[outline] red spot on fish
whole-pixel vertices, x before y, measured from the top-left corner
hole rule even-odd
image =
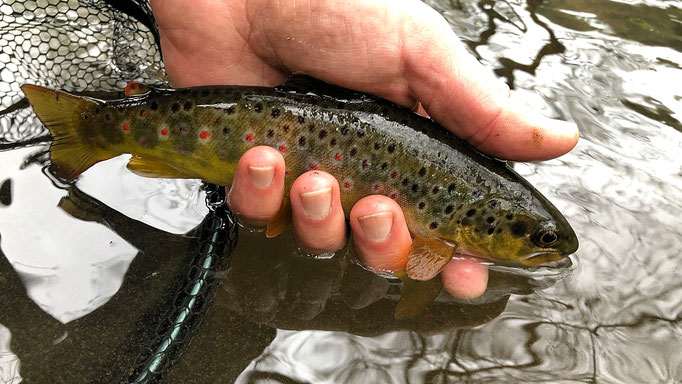
[[[290,170],[286,169],[285,171],[285,175],[290,175],[291,171],[290,173]]]
[[[142,116],[142,117],[146,116],[147,112],[145,109],[142,109],[140,112],[140,116]]]
[[[129,125],[130,124],[124,123],[122,127],[123,130],[125,131],[129,131],[130,128]]]
[[[177,151],[179,152],[183,152],[184,150],[185,149],[181,146],[179,146],[178,148],[177,146]]]
[[[374,184],[373,187],[373,189],[375,192],[380,190],[381,189],[381,185],[379,184]]]
[[[317,170],[319,167],[317,163],[309,163],[309,165],[308,165],[311,170]]]
[[[390,198],[394,200],[398,199],[397,198],[397,194],[395,193],[394,193],[390,195]]]
[[[286,145],[283,144],[278,147],[278,150],[283,153],[286,153],[288,149]]]
[[[349,182],[344,182],[344,186],[343,184],[344,188],[346,188],[347,189],[351,187],[351,183]]]
[[[162,128],[164,129],[161,129],[160,133],[165,136],[168,135],[168,131],[169,132],[167,128]]]
[[[365,169],[369,167],[368,161],[367,160],[363,160],[362,163],[362,169]]]
[[[334,156],[334,158],[336,161],[340,161],[344,158],[343,157],[340,153],[336,153]]]
[[[211,136],[211,132],[204,130],[202,132],[201,130],[200,137],[202,139],[206,139],[210,137]]]
[[[398,174],[398,172],[397,171],[393,171],[390,176],[394,179],[397,178]]]
[[[147,146],[147,141],[148,140],[144,139],[139,143],[143,146]]]
[[[223,151],[220,153],[220,157],[224,157],[223,158],[227,156],[225,155],[227,155],[225,151]]]
[[[189,128],[187,126],[183,126],[185,127],[182,127],[182,131],[186,133],[189,132]]]
[[[252,142],[254,140],[254,136],[253,133],[249,133],[245,136],[245,140],[248,142]]]

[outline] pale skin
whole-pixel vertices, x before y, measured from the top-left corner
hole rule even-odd
[[[151,5],[159,26],[165,66],[174,87],[226,84],[275,86],[284,82],[293,73],[304,73],[344,87],[374,94],[427,115],[483,152],[503,159],[526,161],[551,159],[570,151],[578,141],[578,130],[574,124],[547,118],[533,111],[512,95],[506,85],[495,77],[469,54],[445,20],[435,11],[417,0],[336,1],[326,0],[152,0]],[[345,244],[347,237],[344,213],[340,205],[338,181],[321,170],[301,175],[290,188],[294,233],[300,248],[311,253],[336,251]],[[357,203],[350,212],[350,224],[356,252],[363,263],[370,268],[396,270],[403,269],[411,240],[401,208],[392,199],[382,196],[368,196]],[[242,156],[228,199],[230,207],[247,223],[261,227],[277,211],[284,194],[284,159],[277,151],[266,147],[255,147]],[[441,273],[444,288],[453,296],[464,299],[474,299],[484,293],[488,280],[488,269],[474,258],[454,258]]]

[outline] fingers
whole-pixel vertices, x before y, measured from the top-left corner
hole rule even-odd
[[[452,259],[441,273],[441,280],[443,284],[443,288],[451,295],[458,298],[468,300],[474,299],[480,296],[484,293],[487,286],[488,278],[488,268],[475,259],[466,257],[456,257]]]
[[[375,195],[367,197],[359,201],[351,210],[350,219],[353,235],[355,250],[364,265],[374,270],[395,271],[401,270],[405,267],[408,253],[412,240],[401,209],[395,201],[387,197]],[[476,298],[483,294],[487,286],[488,278],[488,268],[473,258],[454,258],[441,273],[441,277],[444,289],[451,295],[458,298],[467,300]]]
[[[300,248],[306,252],[313,253],[331,252],[342,248],[346,241],[346,226],[344,213],[340,201],[339,185],[335,178],[325,172],[319,171],[310,171],[298,177],[292,186],[290,194],[292,209],[294,235]]]
[[[227,198],[229,207],[239,216],[241,221],[250,226],[261,227],[266,225],[268,221],[280,208],[284,192],[285,163],[281,154],[273,148],[260,146],[249,150],[241,157]]]
[[[400,271],[406,266],[407,256],[412,240],[400,206],[393,200],[385,196],[374,195],[366,197],[357,202],[350,212],[350,221],[353,232],[353,239],[356,252],[364,265],[374,270],[393,271]]]

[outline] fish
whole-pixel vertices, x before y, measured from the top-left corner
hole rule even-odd
[[[36,114],[53,136],[50,152],[52,173],[62,179],[71,181],[95,163],[124,154],[133,155],[126,167],[135,173],[147,177],[193,178],[224,186],[231,185],[239,158],[247,149],[262,145],[275,148],[284,156],[287,168],[285,182],[287,191],[297,176],[311,170],[323,170],[336,177],[340,185],[342,206],[347,215],[354,204],[365,196],[379,194],[393,198],[401,207],[413,239],[404,271],[391,271],[412,284],[434,280],[457,252],[501,264],[522,267],[560,266],[578,249],[578,238],[569,223],[553,204],[505,162],[483,154],[430,119],[379,97],[343,88],[306,76],[295,76],[277,87],[241,86],[208,86],[177,89],[154,88],[138,83],[128,83],[123,96],[107,99],[70,93],[29,84],[20,87]],[[291,214],[285,197],[281,209],[268,223],[267,236],[276,236],[290,224]],[[437,291],[438,284],[430,283],[429,293]]]

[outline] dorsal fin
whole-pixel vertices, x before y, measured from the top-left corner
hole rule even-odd
[[[304,74],[294,74],[283,84],[276,87],[277,90],[287,92],[304,93],[302,94],[310,93],[318,95],[331,97],[339,99],[356,100],[370,98],[367,94],[351,90],[337,86]]]
[[[131,82],[126,85],[124,92],[126,97],[136,96],[137,95],[141,95],[149,92],[150,88],[144,84],[135,82]]]

